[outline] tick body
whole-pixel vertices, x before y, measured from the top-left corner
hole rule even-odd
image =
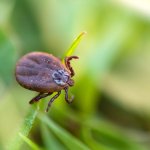
[[[48,111],[51,104],[61,93],[61,90],[65,90],[65,95],[66,102],[70,103],[73,99],[74,98],[69,99],[68,96],[68,89],[69,87],[74,85],[74,81],[72,78],[75,74],[73,69],[70,64],[70,60],[73,59],[78,59],[78,57],[76,56],[66,57],[65,60],[65,65],[56,57],[50,54],[42,52],[31,52],[22,57],[18,62],[16,66],[15,74],[17,82],[22,86],[27,89],[39,92],[39,94],[28,103],[33,104],[34,102],[38,102],[41,99],[50,95],[54,92],[57,92],[57,94],[51,98],[48,104],[46,111]]]

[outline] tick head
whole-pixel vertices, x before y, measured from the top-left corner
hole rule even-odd
[[[55,83],[61,86],[63,86],[67,84],[70,86],[73,86],[74,85],[74,81],[71,79],[70,74],[66,71],[62,69],[60,70],[53,71],[55,72],[52,74],[53,79]]]

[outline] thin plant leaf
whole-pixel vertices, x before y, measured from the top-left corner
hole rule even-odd
[[[117,128],[108,122],[103,120],[92,119],[84,122],[85,125],[83,130],[85,130],[84,132],[85,136],[84,136],[86,140],[88,134],[86,133],[91,132],[94,134],[95,132],[97,136],[97,139],[97,140],[95,140],[91,137],[91,143],[94,143],[93,147],[94,146],[95,148],[95,145],[99,146],[99,145],[110,149],[115,147],[117,149],[122,149],[122,148],[130,150],[136,149],[137,150],[146,150],[143,146],[142,144],[136,142],[131,138],[127,136],[124,132],[122,132]],[[101,144],[99,140],[98,140],[99,138],[102,142]],[[87,144],[89,140],[90,139],[87,139]],[[89,133],[89,135],[92,136],[90,133]],[[89,131],[87,131],[88,128]],[[103,144],[106,143],[108,144]]]
[[[65,150],[66,149],[64,145],[61,143],[60,142],[53,134],[48,128],[47,125],[46,126],[43,122],[41,125],[41,128],[42,138],[46,149],[55,150]]]
[[[89,148],[80,141],[74,137],[69,133],[65,130],[59,126],[46,116],[41,114],[40,116],[39,114],[39,119],[44,123],[48,125],[48,126],[51,130],[64,144],[68,149],[73,150],[89,150]]]
[[[40,148],[33,142],[28,138],[21,133],[19,133],[19,135],[25,143],[27,143],[32,150],[43,150]]]
[[[72,55],[75,49],[78,45],[82,38],[86,33],[85,31],[83,32],[81,32],[78,36],[73,42],[69,49],[67,51],[65,55],[65,56],[69,56]]]
[[[8,148],[8,150],[19,150],[21,147],[23,143],[23,141],[19,134],[20,134],[26,137],[26,135],[27,137],[32,127],[38,113],[39,107],[36,108],[36,109],[33,107],[32,107],[25,119],[23,124],[18,133],[14,138],[10,144]]]

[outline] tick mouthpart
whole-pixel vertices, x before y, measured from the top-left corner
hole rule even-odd
[[[74,84],[74,80],[73,79],[69,79],[67,83],[68,83],[69,86],[73,86]]]

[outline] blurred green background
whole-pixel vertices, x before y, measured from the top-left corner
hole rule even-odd
[[[28,102],[36,93],[25,89],[19,86],[15,79],[14,74],[15,64],[20,57],[29,52],[36,51],[42,51],[50,53],[62,59],[73,40],[81,31],[87,31],[87,35],[83,39],[73,55],[77,55],[81,59],[72,62],[76,75],[74,78],[75,82],[75,86],[70,89],[69,93],[75,95],[75,99],[71,105],[67,104],[64,99],[64,92],[53,104],[47,115],[44,111],[50,96],[40,102],[40,110],[34,119],[32,129],[27,137],[32,143],[30,146],[29,141],[19,145],[21,150],[36,149],[55,150],[76,149],[76,140],[80,143],[80,149],[103,150],[150,150],[150,51],[150,2],[145,0],[133,1],[135,0],[78,0],[74,1],[68,0],[45,0],[41,1],[33,0],[0,0],[0,96],[0,150],[6,149],[11,142],[18,133],[18,131],[26,120],[26,116],[34,106],[29,105]],[[44,116],[48,116],[48,121],[53,121],[49,125],[45,123],[47,119],[40,119],[40,112]],[[59,131],[57,132],[54,126],[58,127]],[[69,140],[65,135],[70,135]],[[37,146],[33,148],[33,142]]]

